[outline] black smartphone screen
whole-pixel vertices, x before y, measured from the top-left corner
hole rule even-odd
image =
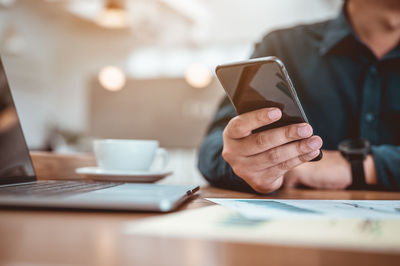
[[[276,107],[282,111],[282,118],[272,124],[253,130],[253,133],[297,123],[308,122],[307,118],[299,101],[295,90],[282,63],[275,57],[269,57],[260,59],[253,59],[240,63],[217,66],[216,74],[227,94],[234,106],[238,114],[241,114],[263,108]],[[313,159],[314,162],[322,158],[322,151],[319,156]]]
[[[281,66],[276,62],[272,60],[257,62],[248,62],[240,64],[221,66],[217,68],[217,75],[221,83],[239,114],[248,112],[267,107],[278,107],[282,112],[282,117],[279,121],[256,130],[253,132],[257,132],[268,129],[280,127],[296,123],[307,122],[304,112],[298,102],[296,94],[291,89],[289,82],[286,78]]]

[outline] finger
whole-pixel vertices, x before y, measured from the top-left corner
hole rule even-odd
[[[264,108],[239,115],[230,120],[223,133],[228,137],[234,139],[239,139],[250,135],[253,130],[272,123],[280,119],[282,115],[280,109],[276,108]]]
[[[320,152],[319,150],[316,150],[309,153],[305,154],[299,156],[283,162],[279,164],[265,170],[269,175],[274,176],[283,176],[286,172],[299,165],[309,161],[313,159],[318,156]]]
[[[260,171],[260,170],[269,168],[296,157],[307,154],[313,151],[318,150],[322,147],[322,139],[318,136],[312,136],[310,138],[298,141],[293,142],[277,147],[256,155],[245,158],[244,161],[248,164],[247,167],[255,171]]]
[[[300,123],[272,129],[253,134],[240,140],[238,140],[237,144],[233,143],[233,145],[240,145],[240,149],[241,155],[246,156],[251,156],[271,149],[293,141],[310,137],[313,133],[313,129],[309,124],[305,123]]]

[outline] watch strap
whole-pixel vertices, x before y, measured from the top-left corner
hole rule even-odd
[[[352,159],[354,160],[350,160],[352,176],[352,184],[347,188],[350,189],[357,190],[364,189],[368,186],[365,179],[365,175],[363,163],[364,159]]]

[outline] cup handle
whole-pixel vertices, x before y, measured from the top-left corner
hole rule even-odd
[[[159,171],[165,169],[169,161],[169,155],[167,150],[163,148],[158,148],[157,151],[157,156],[160,156],[162,159],[162,163],[160,168],[154,170],[158,170]]]

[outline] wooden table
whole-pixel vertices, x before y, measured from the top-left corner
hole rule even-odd
[[[400,254],[393,254],[382,252],[306,247],[293,245],[257,244],[236,242],[162,237],[134,237],[121,234],[121,227],[130,221],[166,214],[147,213],[56,211],[8,210],[0,210],[0,265],[175,265],[199,265],[203,266],[226,265],[400,265]],[[95,164],[91,155],[80,155],[66,156],[41,153],[32,153],[33,160],[39,179],[57,178],[62,179],[77,179],[74,171],[76,167]],[[271,198],[314,199],[400,199],[400,193],[385,192],[293,190],[276,192]],[[224,197],[259,198],[255,195],[202,186],[199,196],[183,205],[179,211],[211,205],[204,197]]]

